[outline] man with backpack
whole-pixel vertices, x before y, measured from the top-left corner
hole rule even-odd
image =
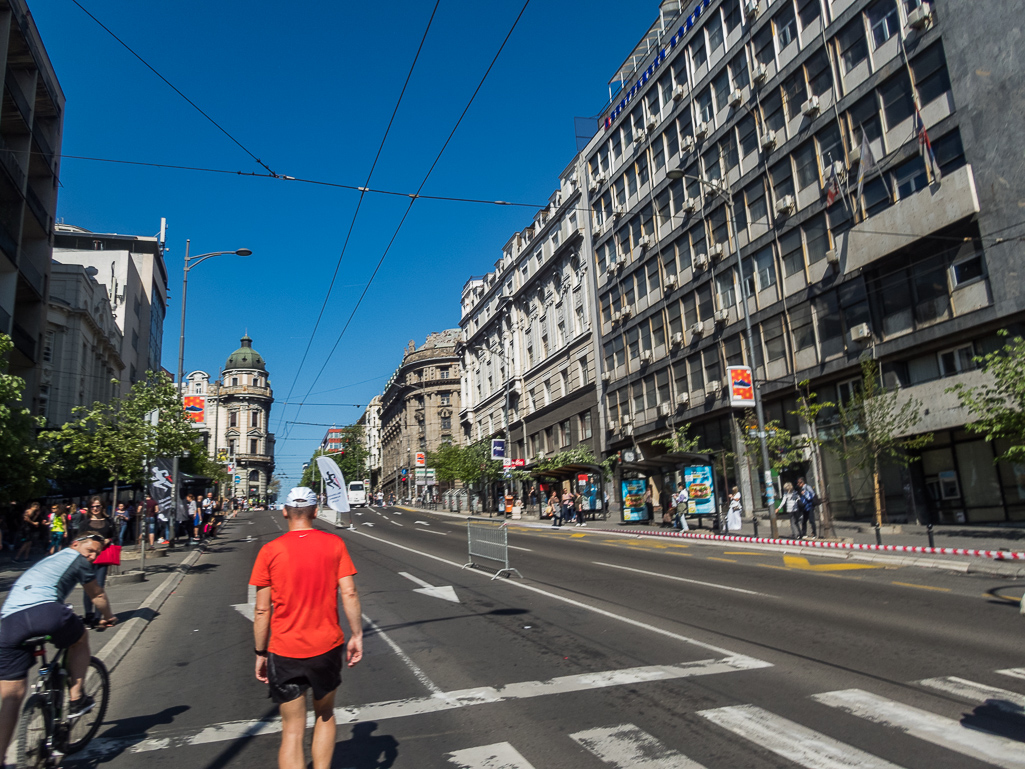
[[[807,528],[810,520],[813,539],[817,538],[817,528],[815,518],[815,508],[818,503],[818,499],[813,488],[805,482],[805,478],[800,477],[797,482],[798,486],[797,490],[799,497],[799,505],[801,517],[801,534],[802,538],[807,537]]]

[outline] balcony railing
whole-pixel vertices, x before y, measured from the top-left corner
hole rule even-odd
[[[0,162],[11,176],[15,185],[19,190],[23,188],[26,176],[25,170],[22,166],[18,159],[16,151],[9,146],[2,136],[0,136]]]
[[[32,135],[34,140],[52,172],[54,168],[54,162],[55,154],[53,149],[49,142],[42,133],[42,128],[37,124],[34,129]]]
[[[29,260],[27,256],[23,253],[22,258],[18,266],[21,273],[30,286],[38,293],[40,297],[43,295],[43,275]]]
[[[15,322],[12,327],[12,332],[11,336],[14,347],[29,359],[33,364],[36,360],[36,340],[31,334]]]
[[[234,458],[237,462],[250,464],[255,463],[268,463],[273,461],[273,457],[268,455],[256,454],[250,454],[235,454]]]
[[[50,216],[42,202],[30,185],[26,187],[26,200],[29,207],[45,233],[49,233],[52,231]]]
[[[235,386],[227,385],[222,385],[217,392],[222,396],[233,395],[258,395],[267,397],[271,396],[272,392],[270,387],[249,385],[239,385]]]

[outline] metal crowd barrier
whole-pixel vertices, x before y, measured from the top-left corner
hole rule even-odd
[[[509,563],[508,546],[508,531],[506,523],[499,523],[493,520],[483,520],[470,518],[467,522],[469,560],[462,568],[475,567],[474,557],[481,558],[501,563],[502,567],[491,579],[495,579],[505,572],[514,573],[522,579],[522,574],[516,569],[511,567]]]

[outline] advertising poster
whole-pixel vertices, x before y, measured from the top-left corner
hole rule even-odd
[[[187,418],[195,422],[200,422],[204,421],[205,402],[205,398],[201,396],[185,396],[184,401],[184,410]]]
[[[684,467],[684,482],[689,494],[688,511],[689,515],[713,515],[716,511],[713,474],[712,467],[708,465]]]
[[[734,407],[752,407],[755,406],[752,370],[746,366],[732,366],[727,368],[729,386],[730,404]]]
[[[644,498],[647,488],[647,481],[643,479],[624,479],[622,483],[622,521],[626,523],[647,520],[647,513],[644,503]]]

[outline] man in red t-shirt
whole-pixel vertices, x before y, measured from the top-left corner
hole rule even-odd
[[[279,705],[282,722],[282,743],[279,752],[279,769],[306,769],[302,746],[306,724],[305,691],[312,689],[315,720],[312,748],[313,769],[329,769],[335,744],[334,697],[341,680],[343,649],[349,668],[362,660],[362,626],[360,602],[354,579],[356,571],[341,537],[312,528],[318,510],[315,492],[303,486],[290,490],[283,507],[289,532],[261,547],[249,583],[257,588],[254,617],[255,673],[258,680],[269,685],[271,699]],[[338,593],[351,632],[347,645],[338,618]]]

